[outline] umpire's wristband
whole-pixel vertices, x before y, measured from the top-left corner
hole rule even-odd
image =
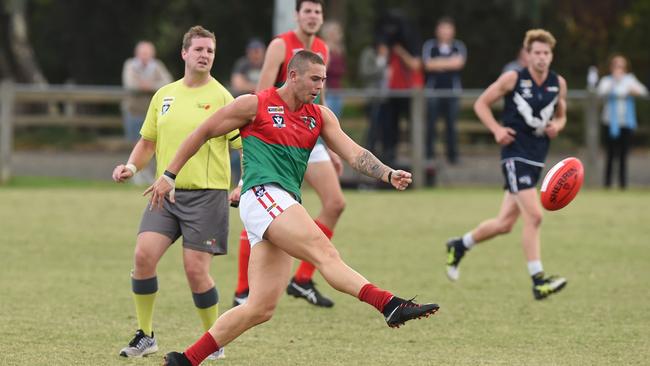
[[[165,170],[163,174],[168,177],[172,179],[173,180],[175,180],[177,176],[177,175],[167,170]]]

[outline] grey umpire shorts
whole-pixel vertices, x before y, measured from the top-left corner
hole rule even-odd
[[[170,238],[174,243],[181,235],[183,238],[183,247],[216,255],[222,255],[227,254],[227,244],[229,221],[229,213],[228,192],[224,190],[209,189],[201,190],[181,190],[177,189],[175,193],[175,203],[171,203],[165,198],[162,209],[149,210],[150,202],[145,209],[138,233],[147,232],[154,232],[162,234]]]

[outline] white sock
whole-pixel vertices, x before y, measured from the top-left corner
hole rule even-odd
[[[540,260],[533,260],[535,261],[531,261],[527,262],[528,270],[530,275],[532,276],[538,273],[543,271],[543,269],[542,264]]]
[[[463,246],[464,244],[465,248],[470,249],[475,243],[474,239],[472,237],[471,232],[467,232],[462,238]]]

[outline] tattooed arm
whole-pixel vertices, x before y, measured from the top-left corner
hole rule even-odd
[[[341,158],[348,162],[353,169],[368,176],[381,180],[390,184],[399,190],[404,190],[412,181],[410,173],[400,170],[394,170],[384,164],[370,152],[359,145],[343,132],[337,119],[333,113],[326,107],[320,106],[323,118],[323,125],[321,134],[330,149],[337,153]]]

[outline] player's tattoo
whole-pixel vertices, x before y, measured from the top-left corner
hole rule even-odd
[[[382,162],[371,153],[367,150],[364,149],[362,153],[358,156],[357,156],[352,165],[352,168],[364,174],[377,179],[381,180],[387,170],[390,170]]]

